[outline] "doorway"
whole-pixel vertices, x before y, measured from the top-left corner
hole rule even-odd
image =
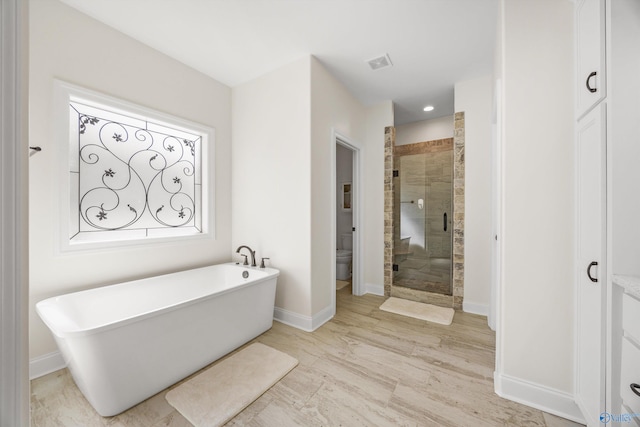
[[[345,136],[334,131],[332,145],[332,224],[332,245],[333,269],[332,302],[335,311],[336,292],[349,292],[355,295],[362,295],[363,291],[362,285],[361,238],[360,227],[362,223],[361,196],[361,168],[360,164],[361,148],[358,143]]]
[[[353,205],[352,201],[354,193],[353,190],[353,150],[339,143],[336,143],[336,216],[336,232],[335,236],[336,248],[336,290],[340,291],[344,289],[347,290],[352,287],[353,246]]]

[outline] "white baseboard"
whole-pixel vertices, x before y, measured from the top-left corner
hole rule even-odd
[[[481,315],[486,316],[488,316],[489,310],[489,306],[485,304],[481,304],[470,302],[463,300],[463,311],[469,313]]]
[[[335,316],[335,311],[331,305],[329,305],[319,312],[314,315],[312,319],[312,330],[315,330],[330,320]]]
[[[581,424],[586,424],[585,419],[574,399],[571,394],[507,375],[494,372],[494,384],[496,393],[501,397],[514,401]]]
[[[364,286],[364,293],[362,294],[367,294],[367,293],[376,295],[380,296],[384,296],[384,287],[385,286],[377,284],[367,283]]]
[[[331,306],[328,306],[313,316],[306,316],[277,307],[274,310],[274,320],[305,331],[308,332],[312,332],[334,317],[335,313]]]
[[[29,374],[30,380],[43,376],[61,369],[65,368],[66,364],[60,352],[56,351],[39,357],[34,358],[30,360]]]

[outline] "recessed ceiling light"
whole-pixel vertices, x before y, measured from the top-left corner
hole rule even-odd
[[[393,65],[387,53],[385,55],[375,58],[368,60],[367,62],[372,70],[380,70],[378,69],[389,67]]]
[[[433,111],[434,109],[434,107],[430,105],[429,106],[425,106],[423,110],[423,111],[428,112]]]

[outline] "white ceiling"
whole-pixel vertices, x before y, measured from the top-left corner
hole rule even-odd
[[[243,83],[307,55],[313,55],[366,106],[386,100],[394,101],[396,125],[453,114],[453,88],[455,83],[490,73],[492,69],[498,0],[60,0],[65,3],[122,32],[232,87]],[[366,61],[388,53],[394,66],[375,71],[371,70]],[[426,113],[421,109],[428,104],[436,106],[434,112]]]

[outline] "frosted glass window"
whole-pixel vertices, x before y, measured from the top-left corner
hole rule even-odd
[[[135,106],[128,110],[123,102],[105,103],[96,102],[96,96],[84,98],[70,94],[67,99],[68,119],[68,162],[69,202],[67,238],[69,246],[88,243],[142,241],[152,238],[166,238],[203,235],[208,233],[206,193],[207,183],[207,147],[213,129],[185,126],[185,121]]]

